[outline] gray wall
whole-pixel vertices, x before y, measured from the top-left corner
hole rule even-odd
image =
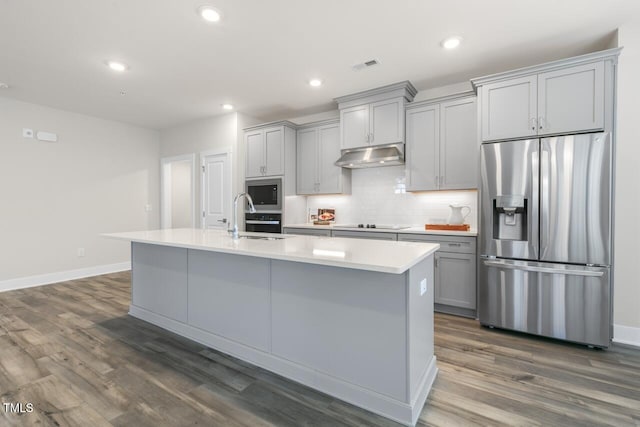
[[[159,221],[159,178],[158,134],[154,131],[125,124],[8,99],[0,97],[0,273],[0,281],[129,261],[129,244],[100,237],[100,233],[157,228]],[[22,127],[58,133],[58,142],[52,143],[22,138]],[[79,258],[76,250],[81,247],[85,248],[85,257]],[[152,212],[145,211],[146,203],[152,206]]]
[[[637,125],[640,112],[638,97],[640,89],[640,27],[640,20],[621,26],[618,35],[620,46],[624,46],[619,61],[618,86],[618,112],[616,157],[615,254],[614,324],[636,328],[636,333],[640,342],[640,311],[638,307],[640,300],[640,281],[637,268],[640,261],[638,246],[640,239],[640,228],[638,224],[638,217],[640,213],[640,192],[638,188],[638,161],[640,157],[640,132]]]
[[[233,158],[233,184],[232,195],[244,189],[244,171],[245,167],[244,158],[243,128],[258,123],[258,120],[238,113],[231,113],[198,120],[174,127],[162,130],[160,134],[160,158],[196,153],[196,166],[199,171],[201,163],[200,153],[204,151],[218,150],[220,151],[231,150]],[[195,182],[196,208],[199,212],[201,205],[201,174],[197,173]],[[201,216],[197,214],[197,228],[201,225]]]

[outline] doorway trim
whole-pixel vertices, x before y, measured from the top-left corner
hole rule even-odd
[[[202,151],[199,153],[200,163],[199,174],[200,172],[200,210],[198,215],[200,222],[200,228],[205,229],[206,227],[205,220],[203,215],[205,211],[206,193],[205,166],[205,160],[207,156],[218,155],[226,155],[228,160],[229,170],[229,186],[230,184],[229,192],[231,200],[233,200],[234,178],[233,150],[230,148],[225,148]],[[232,206],[228,206],[230,215],[232,215]]]
[[[195,188],[196,178],[196,166],[195,153],[189,154],[160,158],[160,173],[161,177],[160,184],[160,224],[161,228],[171,228],[171,198],[170,193],[171,187],[167,184],[171,182],[171,173],[170,164],[178,162],[189,162],[191,169],[191,192],[190,196],[191,202],[191,209],[192,213],[191,218],[192,227],[196,227],[196,192]]]

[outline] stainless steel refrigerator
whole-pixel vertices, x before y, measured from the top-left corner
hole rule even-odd
[[[484,325],[514,330],[601,347],[609,346],[612,336],[611,283],[612,241],[612,173],[611,136],[607,133],[585,134],[482,144],[481,150],[481,177],[480,210],[481,214],[478,306],[480,323]]]

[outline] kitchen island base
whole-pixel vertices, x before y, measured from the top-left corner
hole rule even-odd
[[[433,253],[400,275],[378,272],[134,242],[132,246],[132,302],[129,313],[133,316],[373,412],[407,425],[416,423],[437,373],[433,344]]]

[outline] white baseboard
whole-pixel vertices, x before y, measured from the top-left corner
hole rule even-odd
[[[619,325],[614,324],[614,334],[613,342],[633,346],[640,348],[640,327],[634,327]]]
[[[112,273],[129,270],[131,269],[131,261],[119,263],[110,264],[52,273],[25,277],[18,278],[0,281],[0,292],[5,291],[14,290],[44,285],[99,275]]]

